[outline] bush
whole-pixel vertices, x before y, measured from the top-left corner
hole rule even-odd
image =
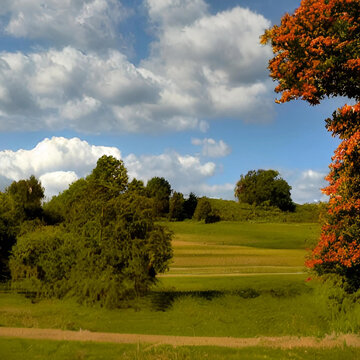
[[[205,223],[207,224],[219,222],[221,219],[219,215],[215,213],[211,213],[205,217]]]
[[[195,220],[199,221],[203,220],[208,216],[209,216],[212,210],[211,204],[210,204],[209,200],[205,197],[199,199],[193,216]]]

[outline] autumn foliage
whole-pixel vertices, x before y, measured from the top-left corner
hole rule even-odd
[[[336,273],[344,276],[349,289],[353,291],[360,288],[360,102],[360,0],[303,0],[299,8],[291,15],[287,14],[282,18],[280,26],[276,26],[266,31],[261,40],[263,44],[271,43],[275,57],[269,61],[270,76],[279,82],[274,91],[281,93],[281,98],[276,102],[285,102],[295,99],[302,99],[313,105],[318,104],[324,97],[345,96],[359,102],[352,106],[346,105],[334,112],[332,118],[326,120],[326,127],[334,136],[338,136],[342,141],[334,154],[327,179],[329,184],[323,191],[329,198],[328,211],[320,240],[306,264],[320,275],[327,273]]]

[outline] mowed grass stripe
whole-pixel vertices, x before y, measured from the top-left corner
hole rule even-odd
[[[176,241],[203,243],[222,245],[240,245],[258,248],[277,249],[304,249],[310,246],[318,239],[320,232],[320,225],[312,223],[289,224],[287,223],[260,223],[238,222],[221,222],[213,224],[205,224],[200,222],[188,221],[183,222],[167,222],[163,224],[167,226],[174,232]]]

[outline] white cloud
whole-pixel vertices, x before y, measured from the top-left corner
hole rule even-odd
[[[173,188],[179,191],[187,193],[191,191],[191,188],[196,186],[198,183],[202,183],[215,174],[216,166],[213,162],[207,162],[203,164],[198,157],[190,155],[181,155],[175,152],[168,152],[158,155],[148,155],[136,156],[132,154],[126,157],[124,161],[131,177],[135,177],[146,181],[155,176],[164,177],[169,181]]]
[[[202,0],[146,0],[145,4],[148,10],[150,18],[154,23],[158,23],[162,27],[179,27],[190,24],[207,13],[208,5]]]
[[[40,142],[32,149],[13,151],[8,150],[0,151],[0,185],[8,185],[13,181],[27,178],[32,174],[39,178],[45,189],[45,193],[48,198],[67,188],[69,184],[81,177],[88,175],[95,166],[98,158],[105,154],[121,159],[121,151],[115,147],[95,146],[77,138],[68,139],[61,137],[54,137]],[[157,155],[142,155],[138,156],[131,154],[123,159],[130,177],[134,177],[146,181],[155,176],[163,177],[167,179],[175,190],[188,194],[193,191],[200,195],[214,196],[218,195],[222,196],[228,192],[230,185],[207,185],[207,181],[216,174],[216,165],[212,162],[203,162],[196,156],[187,154],[183,155],[173,151]]]
[[[58,194],[68,187],[72,183],[79,179],[77,175],[74,171],[56,171],[52,172],[46,173],[40,176],[39,179],[42,185],[46,190],[46,196],[49,200],[53,196]]]
[[[64,190],[72,182],[78,178],[87,175],[94,168],[99,157],[105,154],[113,156],[117,158],[121,158],[121,153],[118,148],[91,145],[77,138],[68,139],[61,137],[54,137],[50,139],[46,138],[30,150],[26,150],[10,151],[11,150],[0,151],[0,177],[8,179],[8,181],[18,180],[27,178],[32,174],[44,181],[47,196],[54,195],[57,191]]]
[[[201,7],[202,1],[196,2],[200,10],[195,12],[196,18],[189,17],[193,22],[176,22],[167,21],[168,17],[172,18],[174,11],[187,13],[190,1],[183,2],[172,0],[159,2],[148,0],[149,14],[153,21],[159,21],[158,40],[152,44],[152,55],[142,63],[143,67],[150,69],[154,74],[160,74],[173,83],[172,88],[178,92],[185,93],[192,99],[190,110],[207,117],[225,117],[238,118],[249,121],[259,121],[272,115],[272,85],[266,70],[268,60],[272,55],[270,47],[259,45],[259,37],[271,23],[261,15],[254,13],[247,9],[236,7],[230,10],[211,15],[206,12],[206,7]]]
[[[61,46],[72,45],[83,50],[92,49],[103,49],[107,47],[114,47],[119,45],[121,37],[116,28],[119,23],[128,15],[127,11],[118,0],[49,0],[45,1],[41,0],[13,0],[2,3],[1,13],[9,16],[7,25],[5,27],[5,32],[10,35],[38,40],[45,40],[51,42],[52,46]]]
[[[118,0],[69,0],[64,1],[16,0],[5,2],[0,12],[9,20],[6,29],[8,35],[47,40],[53,46],[47,49],[44,41],[29,54],[4,52],[0,53],[0,131],[72,129],[81,132],[101,133],[183,131],[196,129],[206,132],[209,119],[230,118],[248,121],[261,121],[272,116],[272,85],[266,72],[267,60],[271,55],[270,47],[259,45],[259,35],[271,24],[264,17],[239,7],[213,15],[209,13],[207,4],[202,0],[149,0],[145,2],[150,21],[158,26],[155,33],[156,39],[151,45],[151,55],[136,66],[120,51],[116,41],[121,36],[118,31],[118,25],[127,12]]]
[[[231,153],[231,149],[223,140],[219,140],[218,142],[211,138],[208,138],[202,139],[195,138],[191,140],[193,145],[202,146],[202,155],[208,157],[215,157],[213,158],[223,157],[228,155]]]
[[[305,203],[310,203],[320,201],[327,201],[328,197],[321,192],[321,189],[325,187],[328,184],[325,180],[326,173],[313,170],[309,169],[300,173],[290,175],[289,184],[291,180],[292,189],[291,193],[293,201],[300,204]]]

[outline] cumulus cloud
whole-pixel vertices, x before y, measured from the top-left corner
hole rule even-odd
[[[149,16],[159,23],[158,40],[152,44],[152,55],[142,63],[144,67],[150,69],[155,73],[160,73],[173,83],[175,87],[186,93],[193,98],[193,109],[204,116],[211,117],[223,116],[247,120],[256,121],[272,113],[272,101],[270,95],[272,86],[266,71],[267,61],[271,56],[270,47],[259,45],[259,36],[270,26],[270,22],[262,16],[244,8],[238,7],[214,15],[208,14],[202,1],[197,2],[196,18],[186,17],[194,22],[176,22],[167,21],[168,16],[172,18],[174,13],[188,12],[190,2],[168,1],[157,2],[148,0]]]
[[[156,24],[162,27],[182,27],[193,23],[197,19],[207,14],[208,6],[203,0],[146,0],[145,4],[148,10],[151,21]]]
[[[106,154],[121,159],[121,151],[115,147],[95,146],[77,138],[68,139],[61,137],[54,137],[40,142],[32,149],[13,151],[8,150],[0,151],[0,186],[5,187],[13,181],[27,178],[32,174],[39,178],[45,189],[45,193],[48,198],[64,190],[74,181],[89,174],[96,165],[98,158]],[[165,177],[175,190],[188,194],[192,191],[199,195],[222,196],[229,190],[229,185],[207,185],[207,181],[216,174],[216,165],[212,162],[202,162],[197,155],[182,155],[173,151],[157,155],[142,155],[138,156],[131,154],[123,158],[126,167],[131,178],[135,177],[146,182],[154,176]]]
[[[207,131],[209,119],[231,118],[249,121],[261,121],[272,115],[272,85],[266,73],[267,60],[271,55],[270,47],[259,45],[259,36],[271,23],[262,16],[240,6],[214,15],[209,13],[207,4],[202,0],[145,0],[150,22],[156,27],[155,38],[151,45],[151,55],[135,66],[120,49],[116,41],[121,36],[118,25],[127,12],[118,0],[69,0],[65,1],[16,0],[4,2],[0,11],[8,21],[5,30],[8,35],[48,41],[52,48],[46,48],[45,43],[26,54],[6,52],[0,53],[0,131],[72,129],[81,132],[105,133],[110,132],[151,132],[196,130]]]
[[[188,193],[200,183],[204,182],[215,174],[216,166],[213,162],[207,162],[203,164],[198,157],[190,155],[181,155],[176,152],[169,152],[158,155],[148,155],[136,156],[132,154],[126,157],[124,161],[131,177],[139,178],[146,181],[155,176],[164,177],[169,181],[173,188],[184,193]]]
[[[5,32],[11,36],[28,38],[38,40],[45,40],[51,42],[52,46],[62,47],[63,46],[72,45],[83,50],[92,49],[102,49],[119,45],[120,34],[118,34],[117,29],[118,24],[129,15],[127,11],[118,0],[68,0],[64,1],[52,0],[11,0],[3,2],[0,12],[8,17],[8,21],[5,27]]]
[[[231,153],[231,148],[222,140],[217,141],[211,138],[208,138],[202,139],[195,138],[191,140],[193,145],[202,146],[202,155],[208,157],[213,157],[215,158],[222,157],[226,156]]]
[[[55,195],[57,195],[65,189],[67,188],[67,186],[79,179],[77,175],[74,171],[56,171],[52,172],[46,173],[40,176],[39,179],[42,185],[45,189],[46,197],[50,198]]]
[[[56,129],[69,128],[82,132],[138,132],[181,131],[189,129],[206,130],[207,124],[204,120],[199,120],[194,112],[190,111],[186,105],[192,101],[185,95],[177,94],[166,81],[143,68],[137,68],[128,61],[124,55],[115,50],[99,55],[95,53],[85,54],[71,47],[67,47],[61,50],[51,50],[26,55],[19,53],[0,53],[0,130],[15,130]]]
[[[323,188],[328,184],[325,180],[326,173],[321,172],[309,169],[300,173],[294,174],[290,177],[292,188],[291,194],[293,201],[300,204],[305,203],[309,203],[321,201],[327,201],[328,199],[327,195],[322,194],[321,189]]]
[[[16,181],[34,175],[40,179],[45,187],[47,196],[51,196],[64,189],[72,182],[78,178],[87,175],[94,168],[99,157],[105,154],[113,156],[117,158],[121,158],[121,153],[118,148],[91,145],[77,138],[68,139],[61,137],[54,137],[50,139],[46,138],[35,146],[33,149],[27,150],[9,151],[11,150],[0,151],[0,177],[3,179],[1,183]]]

